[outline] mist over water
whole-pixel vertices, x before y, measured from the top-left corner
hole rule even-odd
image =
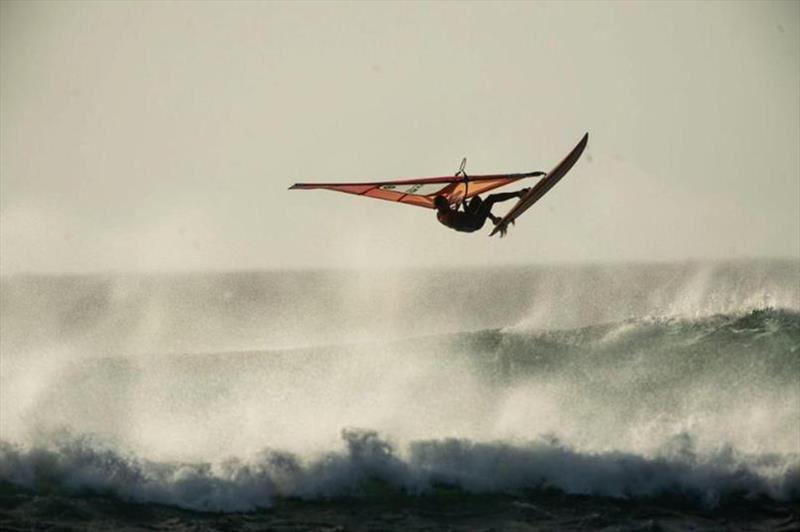
[[[537,267],[499,269],[333,272],[281,272],[142,276],[8,277],[2,279],[0,345],[0,478],[31,487],[46,485],[66,490],[105,489],[127,498],[199,508],[239,510],[268,505],[275,496],[317,497],[364,493],[375,479],[395,489],[422,494],[441,483],[481,492],[550,486],[572,493],[641,497],[677,492],[707,505],[736,492],[783,499],[800,497],[800,265],[796,261],[745,261],[732,263]]]

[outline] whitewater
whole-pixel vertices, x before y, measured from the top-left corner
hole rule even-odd
[[[389,497],[434,498],[445,492],[467,497],[511,496],[517,509],[549,493],[586,497],[603,509],[622,501],[680,501],[688,507],[711,511],[733,500],[761,501],[794,509],[800,496],[800,262],[793,260],[746,260],[722,262],[525,266],[488,269],[312,271],[60,276],[3,276],[0,309],[0,484],[18,496],[63,497],[84,501],[99,495],[132,504],[168,506],[176,511],[256,512],[278,507],[285,501],[367,501]],[[6,522],[26,522],[25,505],[6,506]],[[409,528],[408,521],[386,527]]]

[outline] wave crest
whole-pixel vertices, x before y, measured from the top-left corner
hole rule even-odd
[[[494,493],[518,490],[555,489],[568,493],[628,498],[678,496],[701,506],[713,506],[731,497],[767,497],[779,500],[796,500],[800,495],[800,463],[797,456],[745,455],[727,446],[705,456],[694,451],[692,438],[685,434],[676,437],[653,458],[623,452],[581,453],[551,438],[524,443],[476,442],[464,439],[413,441],[404,452],[398,452],[391,443],[370,430],[346,429],[342,433],[345,449],[304,460],[290,453],[266,449],[248,460],[230,459],[215,463],[160,463],[141,460],[90,437],[54,436],[50,444],[25,449],[8,443],[0,443],[0,480],[46,493],[104,493],[139,502],[157,502],[196,510],[243,511],[269,506],[276,497],[324,498],[381,496],[388,492],[424,496],[445,485],[473,493]]]

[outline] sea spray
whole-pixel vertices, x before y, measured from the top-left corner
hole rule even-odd
[[[3,278],[0,394],[0,478],[42,493],[108,493],[131,500],[158,502],[190,508],[235,511],[267,506],[278,497],[322,498],[397,493],[424,497],[443,486],[476,493],[545,489],[618,497],[680,496],[702,506],[738,496],[797,499],[800,446],[800,270],[793,260],[709,265],[662,265],[512,269],[497,271],[359,273],[354,280],[344,272],[320,272],[137,277]],[[368,285],[376,296],[361,292]]]

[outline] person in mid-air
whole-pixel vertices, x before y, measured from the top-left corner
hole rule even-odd
[[[436,209],[438,221],[447,227],[462,232],[476,232],[485,225],[486,218],[490,218],[495,226],[490,233],[504,235],[509,225],[541,198],[571,169],[581,156],[588,142],[587,132],[565,158],[548,173],[538,171],[521,173],[468,176],[465,171],[466,159],[462,159],[460,167],[454,176],[395,180],[391,181],[334,183],[295,183],[289,189],[326,189],[366,197]],[[493,194],[482,200],[478,194],[517,182],[523,178],[542,177],[533,188],[510,193]],[[495,203],[506,201],[513,198],[520,198],[519,202],[501,219],[490,212]],[[469,202],[461,201],[461,207],[457,205],[459,200],[471,198]],[[477,183],[475,188],[469,189],[471,182]]]
[[[496,226],[502,219],[494,215],[490,212],[494,204],[516,198],[521,198],[528,192],[529,188],[525,188],[517,192],[501,193],[489,195],[485,200],[476,195],[465,205],[463,211],[459,210],[457,205],[454,209],[443,195],[435,196],[434,205],[437,211],[437,218],[440,223],[459,232],[474,232],[480,230],[484,225],[487,218],[491,219]],[[501,234],[506,233],[502,230]]]

